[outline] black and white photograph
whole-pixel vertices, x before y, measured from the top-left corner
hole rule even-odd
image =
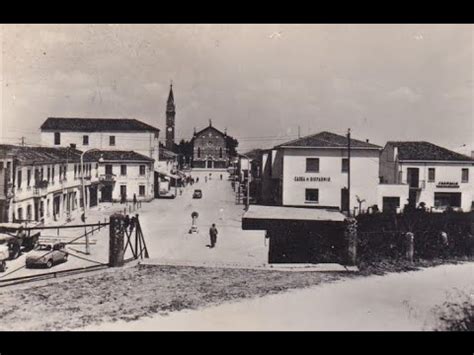
[[[0,25],[0,331],[56,332],[151,331],[358,331],[472,332],[474,328],[474,24],[205,24],[21,23]]]

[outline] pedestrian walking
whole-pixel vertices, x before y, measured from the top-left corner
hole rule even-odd
[[[216,244],[218,231],[215,225],[216,224],[212,224],[212,226],[209,231],[210,239],[210,248],[214,248]]]
[[[224,179],[223,178],[223,175],[221,173],[220,175],[220,180]]]

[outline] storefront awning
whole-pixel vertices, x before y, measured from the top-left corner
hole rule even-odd
[[[322,223],[342,223],[346,219],[345,215],[338,211],[334,210],[307,208],[298,208],[278,206],[269,206],[251,205],[248,210],[244,214],[242,218],[242,229],[247,230],[267,230],[273,228],[280,228],[285,226],[290,227],[290,226],[315,224]]]
[[[157,171],[159,175],[166,176],[164,177],[169,177],[175,179],[180,179],[180,176],[176,175],[166,172],[161,171]]]

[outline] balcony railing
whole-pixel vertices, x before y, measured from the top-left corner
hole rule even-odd
[[[116,175],[114,174],[103,174],[99,176],[99,181],[102,182],[114,182],[116,179]]]

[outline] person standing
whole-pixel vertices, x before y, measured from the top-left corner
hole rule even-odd
[[[218,231],[215,225],[216,224],[212,224],[212,226],[209,231],[210,237],[210,248],[214,248],[216,244]]]
[[[134,193],[133,198],[133,206],[135,210],[137,206],[137,200],[136,193]]]

